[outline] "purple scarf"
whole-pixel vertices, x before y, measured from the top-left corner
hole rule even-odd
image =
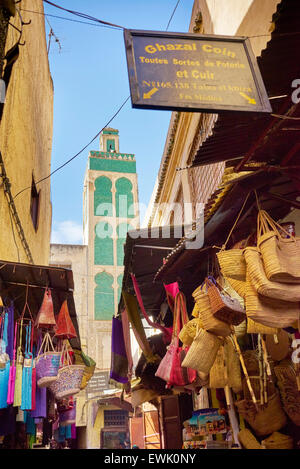
[[[120,383],[128,383],[128,362],[124,340],[123,329],[122,323],[119,319],[112,317],[112,340],[111,361],[110,378]]]

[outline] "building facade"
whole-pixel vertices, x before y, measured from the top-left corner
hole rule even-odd
[[[84,180],[83,201],[83,245],[70,245],[52,244],[50,264],[72,268],[75,287],[74,295],[80,334],[82,350],[96,362],[95,379],[103,378],[103,387],[94,387],[88,386],[77,396],[78,408],[82,409],[81,418],[78,417],[78,443],[81,448],[99,448],[105,441],[106,430],[105,423],[109,420],[107,412],[120,414],[120,408],[113,406],[99,406],[96,401],[110,388],[108,381],[111,362],[111,346],[112,318],[117,313],[122,284],[123,272],[124,245],[128,230],[139,228],[138,187],[135,158],[133,154],[121,153],[119,147],[119,133],[117,129],[105,128],[100,136],[100,151],[90,151]]]
[[[0,59],[1,85],[0,121],[0,259],[33,264],[48,265],[49,259],[51,220],[50,177],[37,185],[39,180],[49,175],[51,171],[51,159],[53,112],[53,85],[48,61],[43,4],[43,0],[36,0],[34,8],[39,14],[31,15],[28,11],[32,6],[31,0],[22,0],[22,5],[10,1],[0,2]]]

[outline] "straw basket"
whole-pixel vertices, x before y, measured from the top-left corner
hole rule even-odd
[[[261,252],[266,273],[268,280],[286,283],[300,283],[300,238],[291,236],[263,210],[260,210],[258,216],[258,247]],[[283,237],[282,233],[283,231],[288,238]]]
[[[197,303],[195,303],[192,313],[192,315],[195,319],[196,318],[199,316],[199,307]]]
[[[287,422],[286,416],[281,406],[280,398],[278,393],[275,393],[271,396],[270,396],[266,405],[260,407],[258,411],[256,410],[252,401],[244,399],[236,402],[236,406],[240,415],[244,418],[255,432],[257,436],[263,436],[268,435],[282,428]]]
[[[287,332],[283,330],[279,330],[274,338],[274,335],[270,336],[270,335],[266,337],[266,346],[268,353],[274,361],[280,361],[287,357],[289,353],[290,341],[289,336]],[[275,337],[277,340],[275,341]]]
[[[237,325],[244,321],[246,317],[245,312],[239,301],[235,298],[232,298],[230,295],[226,294],[225,290],[221,291],[212,281],[208,281],[208,295],[211,308],[213,315],[218,319],[232,325]]]
[[[54,395],[57,400],[70,396],[72,396],[80,392],[81,384],[85,368],[85,365],[74,365],[72,364],[68,348],[65,341],[64,343],[61,354],[60,364],[61,366],[58,371],[57,377],[56,381],[51,384],[50,388]]]
[[[252,433],[251,434],[250,430],[245,428],[241,430],[238,434],[238,438],[240,442],[245,449],[264,449],[256,439]]]
[[[36,370],[36,374],[37,384],[40,388],[44,387],[48,387],[52,382],[56,380],[60,363],[61,352],[55,352],[52,342],[51,337],[47,331],[44,337],[39,351],[35,362]],[[52,348],[52,350],[49,349]]]
[[[133,408],[135,408],[141,405],[145,402],[148,402],[156,398],[160,395],[155,392],[155,391],[148,389],[145,388],[141,385],[139,385],[132,389],[131,398],[131,403]]]
[[[197,289],[193,294],[198,306],[199,310],[199,317],[203,325],[203,328],[207,331],[216,334],[216,335],[225,337],[230,335],[231,331],[230,326],[226,323],[216,318],[212,313],[211,307],[207,293],[202,290]]]
[[[247,322],[246,320],[244,321],[238,325],[237,326],[233,326],[234,328],[235,333],[238,339],[244,336],[247,332]]]
[[[231,249],[229,250],[223,250],[219,251],[216,255],[217,255],[218,260],[222,273],[225,277],[229,277],[234,279],[239,280],[245,281],[246,273],[246,265],[242,249]]]
[[[300,310],[300,306],[299,303],[283,301],[279,299],[270,298],[264,297],[256,292],[250,281],[248,274],[247,273],[246,290],[246,299],[245,301],[247,318],[248,316],[255,321],[270,327],[282,328],[291,326],[298,318]]]
[[[286,364],[288,365],[281,364],[274,367],[274,371],[277,378],[277,385],[279,389],[283,405],[285,411],[289,417],[296,425],[300,426],[300,393],[297,388],[296,375],[292,365]]]
[[[278,432],[274,432],[274,433],[264,440],[262,442],[266,449],[293,449],[293,438],[287,435],[282,434]]]
[[[258,323],[250,318],[248,318],[247,321],[247,333],[250,334],[266,334],[275,335],[278,333],[278,329],[263,325],[263,324]]]
[[[227,386],[234,388],[235,392],[239,392],[242,388],[241,371],[239,358],[235,351],[233,345],[230,340],[227,340],[224,346],[221,346],[218,351],[215,361],[210,371],[209,388],[224,388]]]
[[[245,366],[249,375],[251,376],[255,376],[259,374],[259,366],[258,355],[256,351],[254,350],[247,350],[242,354],[244,360]]]
[[[198,328],[203,328],[203,324],[199,318],[196,318],[189,321],[184,325],[179,334],[179,338],[183,344],[187,346],[191,345],[196,334],[196,330],[198,326]]]
[[[222,342],[218,337],[202,329],[200,329],[197,333],[192,344],[189,349],[182,363],[182,367],[188,367],[203,373],[208,374],[213,365],[219,348]]]
[[[240,297],[245,298],[245,294],[246,282],[245,280],[237,280],[230,277],[225,276],[225,278],[233,289],[237,292]]]
[[[264,384],[262,380],[261,381],[259,376],[251,376],[249,377],[254,394],[258,402],[260,401],[261,397],[261,392],[264,392],[264,387],[263,389]],[[242,384],[244,399],[249,400],[251,399],[251,394],[250,394],[246,379],[245,378],[242,380]],[[266,385],[266,389],[267,397],[272,396],[275,392],[276,391],[275,386],[271,381],[267,381]]]
[[[264,268],[262,257],[259,251],[256,247],[248,247],[244,249],[244,254],[247,266],[247,272],[249,275],[250,282],[256,291],[263,296],[282,300],[292,302],[300,302],[300,284],[288,284],[268,280]]]

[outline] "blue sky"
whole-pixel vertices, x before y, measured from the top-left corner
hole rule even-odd
[[[49,16],[47,18],[61,46],[61,50],[53,38],[50,45],[49,58],[51,73],[54,85],[54,117],[52,163],[52,171],[75,154],[90,141],[107,122],[130,94],[123,36],[123,31],[88,25],[63,20]],[[132,109],[130,99],[117,117],[109,125],[120,130],[120,152],[136,154],[140,202],[147,205],[151,196],[160,163],[168,128],[171,112],[150,110]],[[82,197],[83,181],[89,150],[99,150],[98,138],[76,159],[52,177],[51,184],[51,195],[53,208],[52,221],[52,242],[65,243],[81,243],[82,228]],[[100,0],[58,0],[53,2],[63,7],[83,12],[106,21],[123,26],[129,29],[138,29],[164,31],[178,0],[115,0],[111,2]],[[167,31],[180,32],[188,32],[193,3],[193,0],[181,0]],[[44,3],[45,13],[61,16],[81,21],[81,19]],[[49,24],[46,20],[46,31],[48,43]]]

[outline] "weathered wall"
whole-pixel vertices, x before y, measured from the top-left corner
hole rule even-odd
[[[32,175],[36,181],[49,174],[51,157],[53,109],[53,86],[49,68],[43,15],[33,14],[23,11],[32,9],[32,2],[28,0],[22,0],[17,6],[21,11],[22,17],[25,22],[32,21],[29,25],[23,26],[23,32],[21,42],[25,41],[25,45],[20,47],[19,57],[14,65],[6,97],[0,129],[0,148],[5,165],[6,172],[10,182],[13,196],[26,187],[31,187]],[[40,192],[40,203],[37,232],[34,228],[30,213],[31,189],[27,190],[15,198],[16,208],[35,264],[48,265],[49,256],[51,221],[50,178],[36,187]],[[26,255],[14,226],[17,249],[13,237],[7,202],[0,179],[0,259],[18,261],[18,250],[20,261],[27,263],[28,259]],[[18,40],[19,34],[13,27],[9,26],[6,46],[6,50],[10,49]],[[43,12],[43,0],[34,0],[34,11]],[[10,21],[20,28],[20,20],[17,14],[14,18]]]

